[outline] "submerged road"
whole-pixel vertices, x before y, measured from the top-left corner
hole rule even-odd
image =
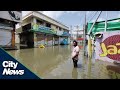
[[[111,64],[111,63],[100,61],[90,60],[83,56],[83,51],[81,48],[80,52],[78,64],[78,68],[73,68],[73,64],[71,58],[71,53],[72,49],[70,45],[65,45],[67,46],[55,46],[43,48],[39,48],[25,49],[9,51],[6,51],[14,57],[25,66],[30,70],[40,77],[40,78],[47,79],[108,79],[112,78],[108,73],[106,66]]]

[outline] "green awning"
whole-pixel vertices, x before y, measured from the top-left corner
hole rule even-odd
[[[105,31],[113,31],[120,30],[120,18],[116,19],[108,20],[107,23],[107,30]],[[95,25],[94,25],[92,30],[91,33],[92,34],[94,35],[96,32],[103,32],[105,28],[105,21],[100,21],[102,22],[96,22]],[[87,33],[89,31],[93,23],[88,23],[87,29]],[[117,20],[119,21],[116,21]]]

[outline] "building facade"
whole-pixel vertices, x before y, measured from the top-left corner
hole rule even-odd
[[[45,15],[40,12],[36,11],[33,11],[31,12],[24,17],[23,17],[21,25],[22,31],[19,35],[20,35],[20,44],[24,46],[31,47],[39,47],[40,45],[51,46],[61,44],[69,44],[70,42],[69,32],[69,28],[61,23]]]
[[[15,31],[15,25],[20,22],[21,22],[22,15],[21,11],[0,11],[0,47],[7,48],[12,48],[10,49],[15,48],[15,33],[16,29]]]

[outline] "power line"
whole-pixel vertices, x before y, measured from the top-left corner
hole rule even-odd
[[[84,22],[83,24],[85,16],[85,15],[82,11],[82,18],[80,22],[81,23],[79,24],[83,26]],[[86,13],[86,12],[85,11],[85,13]]]
[[[83,11],[82,11],[80,23],[81,26],[82,22],[84,16]]]
[[[94,23],[92,25],[88,33],[90,35],[92,29],[94,25],[102,13],[102,11],[100,11],[100,12]]]
[[[96,11],[92,18],[89,20],[89,22],[94,18],[98,11]]]
[[[87,16],[86,14],[87,20],[91,18],[90,17],[96,12],[94,11],[91,13],[90,14],[87,18]]]

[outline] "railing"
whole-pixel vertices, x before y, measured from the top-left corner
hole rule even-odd
[[[33,29],[37,31],[52,31],[53,33],[57,33],[55,30],[49,27],[44,26],[35,24],[32,26],[32,30]]]

